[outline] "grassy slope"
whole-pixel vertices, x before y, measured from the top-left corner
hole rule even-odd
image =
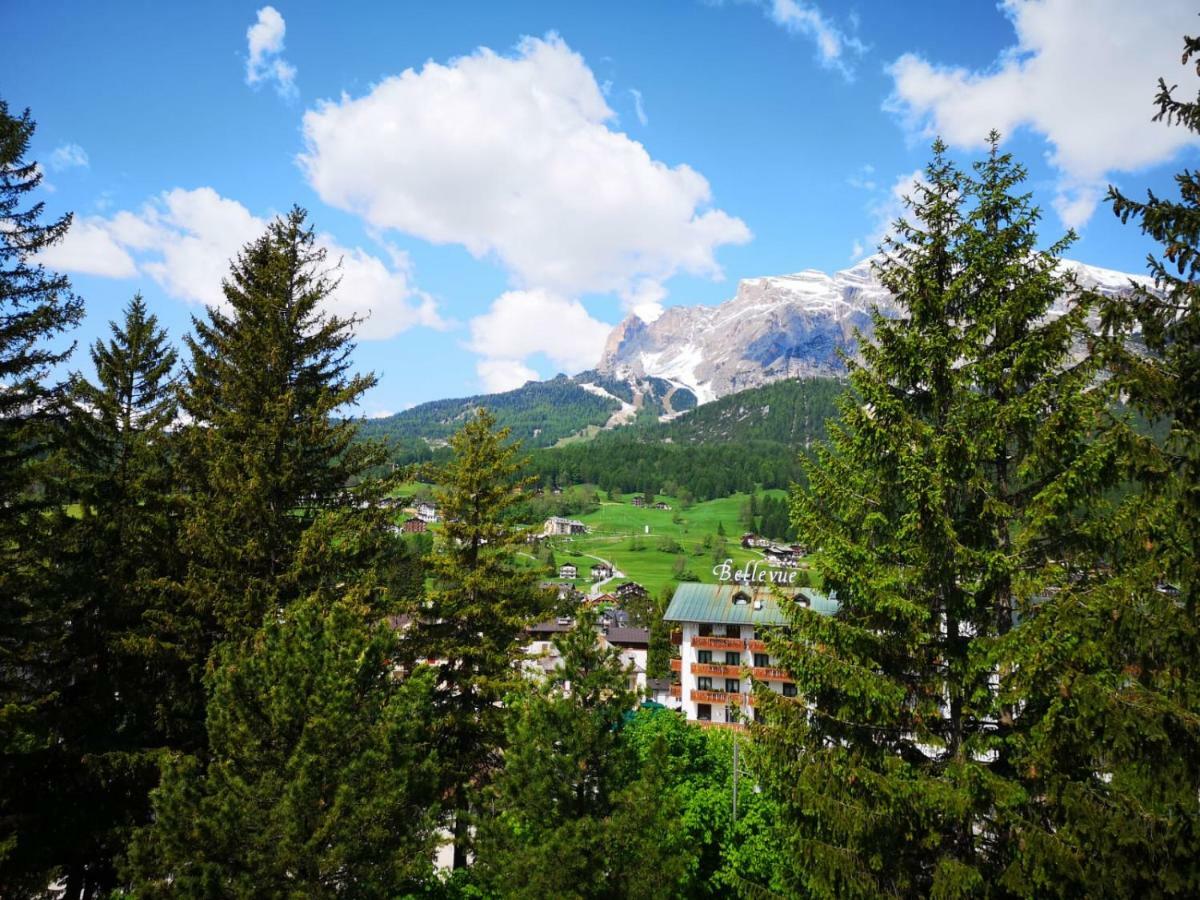
[[[586,571],[595,561],[584,555],[589,553],[611,561],[632,580],[657,593],[663,586],[676,584],[673,576],[676,554],[658,550],[660,539],[671,538],[682,546],[689,570],[704,582],[715,583],[712,552],[703,549],[702,542],[706,535],[716,535],[718,523],[723,523],[728,544],[727,556],[739,564],[762,556],[741,548],[739,514],[741,507],[748,499],[747,494],[736,494],[726,498],[695,504],[689,509],[681,509],[672,497],[655,497],[672,505],[669,511],[633,507],[628,498],[616,503],[605,500],[598,511],[578,518],[592,529],[587,535],[554,538],[551,543],[558,565],[569,562],[576,564],[585,576],[577,582],[584,590],[588,584]],[[774,496],[783,496],[785,492],[777,490],[765,492]],[[635,540],[643,546],[642,550],[632,550]],[[606,585],[610,589],[621,583],[622,579]],[[672,521],[677,513],[682,520],[678,523]]]

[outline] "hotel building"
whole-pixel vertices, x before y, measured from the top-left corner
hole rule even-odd
[[[663,619],[677,626],[676,638],[681,656],[670,663],[677,682],[670,689],[688,720],[714,725],[731,726],[752,717],[752,681],[764,682],[772,691],[793,696],[797,689],[789,674],[777,666],[761,637],[763,627],[788,624],[779,603],[796,602],[827,616],[836,612],[837,602],[812,589],[749,587],[738,584],[683,583],[677,589]]]

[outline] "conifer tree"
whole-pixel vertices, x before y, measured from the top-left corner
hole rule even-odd
[[[413,611],[417,621],[407,633],[406,660],[434,660],[439,681],[434,700],[439,716],[439,743],[455,839],[454,868],[466,865],[469,840],[469,804],[473,790],[482,787],[498,763],[503,740],[503,711],[498,704],[520,676],[519,665],[525,629],[550,610],[549,597],[537,589],[535,570],[517,567],[514,554],[525,547],[525,533],[508,522],[507,513],[522,497],[518,449],[507,441],[508,429],[496,430],[495,417],[482,408],[449,440],[454,457],[432,478],[439,486],[435,495],[443,523],[427,565],[431,583],[424,602]]]
[[[1163,249],[1148,259],[1154,289],[1134,284],[1131,294],[1102,301],[1103,346],[1111,371],[1110,391],[1167,434],[1161,442],[1145,434],[1130,436],[1125,468],[1136,486],[1111,520],[1094,526],[1097,546],[1093,568],[1113,574],[1103,579],[1079,570],[1027,624],[1039,639],[1022,641],[1023,652],[1014,657],[1013,693],[1039,721],[1023,740],[1017,765],[1031,774],[1031,795],[1041,801],[1018,834],[1022,851],[1014,880],[1020,891],[1048,896],[1192,896],[1200,890],[1200,620],[1197,616],[1200,519],[1200,292],[1195,281],[1200,264],[1200,179],[1186,169],[1176,176],[1179,199],[1149,195],[1141,202],[1110,188],[1113,212],[1124,222],[1133,221]],[[1200,132],[1200,98],[1181,99],[1160,79],[1155,119]],[[1184,65],[1200,52],[1200,39],[1184,38]]]
[[[115,861],[122,854],[131,829],[148,817],[148,793],[157,778],[156,751],[169,739],[178,739],[181,698],[187,713],[190,699],[188,680],[170,649],[162,647],[155,620],[164,612],[164,583],[178,575],[177,514],[168,433],[176,412],[172,372],[177,356],[140,297],[133,298],[120,325],[111,322],[112,339],[96,341],[91,352],[97,383],[76,375],[71,386],[72,413],[65,444],[70,491],[78,516],[55,516],[60,546],[53,558],[71,593],[66,616],[59,622],[65,681],[58,694],[60,750],[66,763],[58,772],[46,803],[68,898],[106,896],[117,885]]]
[[[52,376],[54,367],[66,361],[73,347],[57,342],[82,319],[83,307],[66,277],[48,272],[36,261],[36,254],[61,240],[71,225],[71,215],[44,223],[44,205],[32,197],[43,179],[39,166],[27,157],[35,125],[28,111],[14,116],[0,99],[0,895],[18,897],[42,891],[61,863],[61,845],[54,839],[54,800],[63,796],[57,781],[59,768],[67,763],[61,752],[59,692],[67,677],[60,627],[69,619],[70,591],[55,560],[60,519],[55,512],[65,499],[51,463],[62,434],[64,382]]]
[[[636,703],[618,651],[597,641],[597,610],[584,606],[573,629],[553,640],[562,661],[542,685],[531,685],[511,695],[504,765],[486,802],[497,814],[480,828],[479,864],[500,891],[520,884],[526,897],[569,897],[612,896],[615,888],[603,875],[612,863],[607,857],[608,828],[619,790],[632,780],[632,759],[618,738],[622,719]]]
[[[413,895],[430,877],[435,843],[438,747],[431,717],[433,673],[421,666],[401,680],[394,669],[395,631],[368,614],[374,601],[362,590],[343,596],[315,595],[293,603],[275,619],[268,619],[252,641],[222,645],[210,682],[207,755],[173,755],[153,796],[154,824],[137,833],[129,865],[137,896],[271,898],[298,897],[388,898]]]
[[[792,851],[791,886],[822,896],[961,895],[1020,880],[1010,869],[1027,804],[1027,772],[1018,769],[1022,736],[1037,727],[1037,711],[1022,709],[1011,690],[1014,623],[1075,571],[1077,548],[1087,540],[1085,517],[1113,476],[1115,434],[1097,432],[1106,398],[1096,390],[1097,360],[1077,351],[1087,303],[1055,266],[1066,239],[1043,252],[1036,241],[1037,212],[1017,189],[1025,174],[991,135],[991,153],[968,176],[950,162],[940,141],[894,238],[887,241],[879,275],[901,309],[897,320],[874,315],[874,341],[862,343],[862,363],[850,362],[853,397],[843,401],[841,420],[806,468],[807,484],[793,496],[793,516],[801,540],[818,548],[818,569],[841,605],[836,617],[824,617],[799,606],[788,607],[794,633],[772,641],[772,651],[795,677],[800,695],[795,700],[762,692],[760,771],[781,802],[782,835]],[[1047,316],[1054,304],[1068,300],[1066,315]]]
[[[186,585],[189,599],[210,623],[206,644],[226,636],[241,637],[257,628],[265,614],[310,591],[321,578],[336,577],[326,568],[299,570],[296,565],[300,537],[324,509],[351,509],[360,503],[347,486],[382,458],[378,447],[354,441],[356,424],[339,416],[376,382],[373,376],[351,374],[352,331],[357,321],[328,314],[323,307],[336,285],[304,211],[296,208],[270,223],[265,234],[242,250],[223,284],[225,305],[209,308],[204,320],[193,318],[195,334],[186,340],[191,355],[180,403],[193,422],[187,430],[184,456],[190,500],[184,538],[191,563]]]

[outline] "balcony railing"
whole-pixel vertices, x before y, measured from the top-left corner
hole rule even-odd
[[[739,665],[728,665],[696,662],[691,664],[690,669],[691,673],[695,675],[720,676],[738,678],[742,676],[743,668]]]
[[[682,671],[682,659],[678,657],[674,657],[670,659],[670,670],[674,672],[681,673]]]
[[[749,640],[748,643],[749,650],[753,653],[768,653],[765,641],[759,640]]]
[[[738,731],[745,731],[747,726],[741,723],[722,722],[707,720],[695,720],[695,724],[705,728],[728,729]]]
[[[677,683],[670,684],[669,692],[671,697],[677,698],[681,698],[681,684]]]
[[[698,636],[692,639],[692,646],[698,649],[723,650],[729,650],[744,651],[746,642],[740,638],[708,636]]]
[[[748,699],[748,695],[737,692],[730,692],[707,690],[692,690],[689,695],[692,702],[722,705],[731,704],[740,704]]]
[[[752,678],[759,681],[772,681],[793,682],[794,680],[790,674],[784,670],[772,667],[755,667],[750,670]]]

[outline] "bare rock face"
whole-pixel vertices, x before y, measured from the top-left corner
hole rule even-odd
[[[741,280],[734,298],[718,306],[670,307],[651,324],[631,315],[613,330],[596,370],[605,376],[623,380],[658,378],[692,392],[700,403],[783,378],[844,373],[839,350],[854,355],[856,348],[855,329],[869,336],[873,307],[888,317],[899,312],[892,298],[874,276],[869,259],[831,276],[814,269],[793,274]],[[1112,295],[1130,292],[1132,282],[1149,285],[1149,279],[1063,260],[1061,268],[1074,274],[1081,289]],[[1063,300],[1049,314],[1061,315],[1069,301]]]

